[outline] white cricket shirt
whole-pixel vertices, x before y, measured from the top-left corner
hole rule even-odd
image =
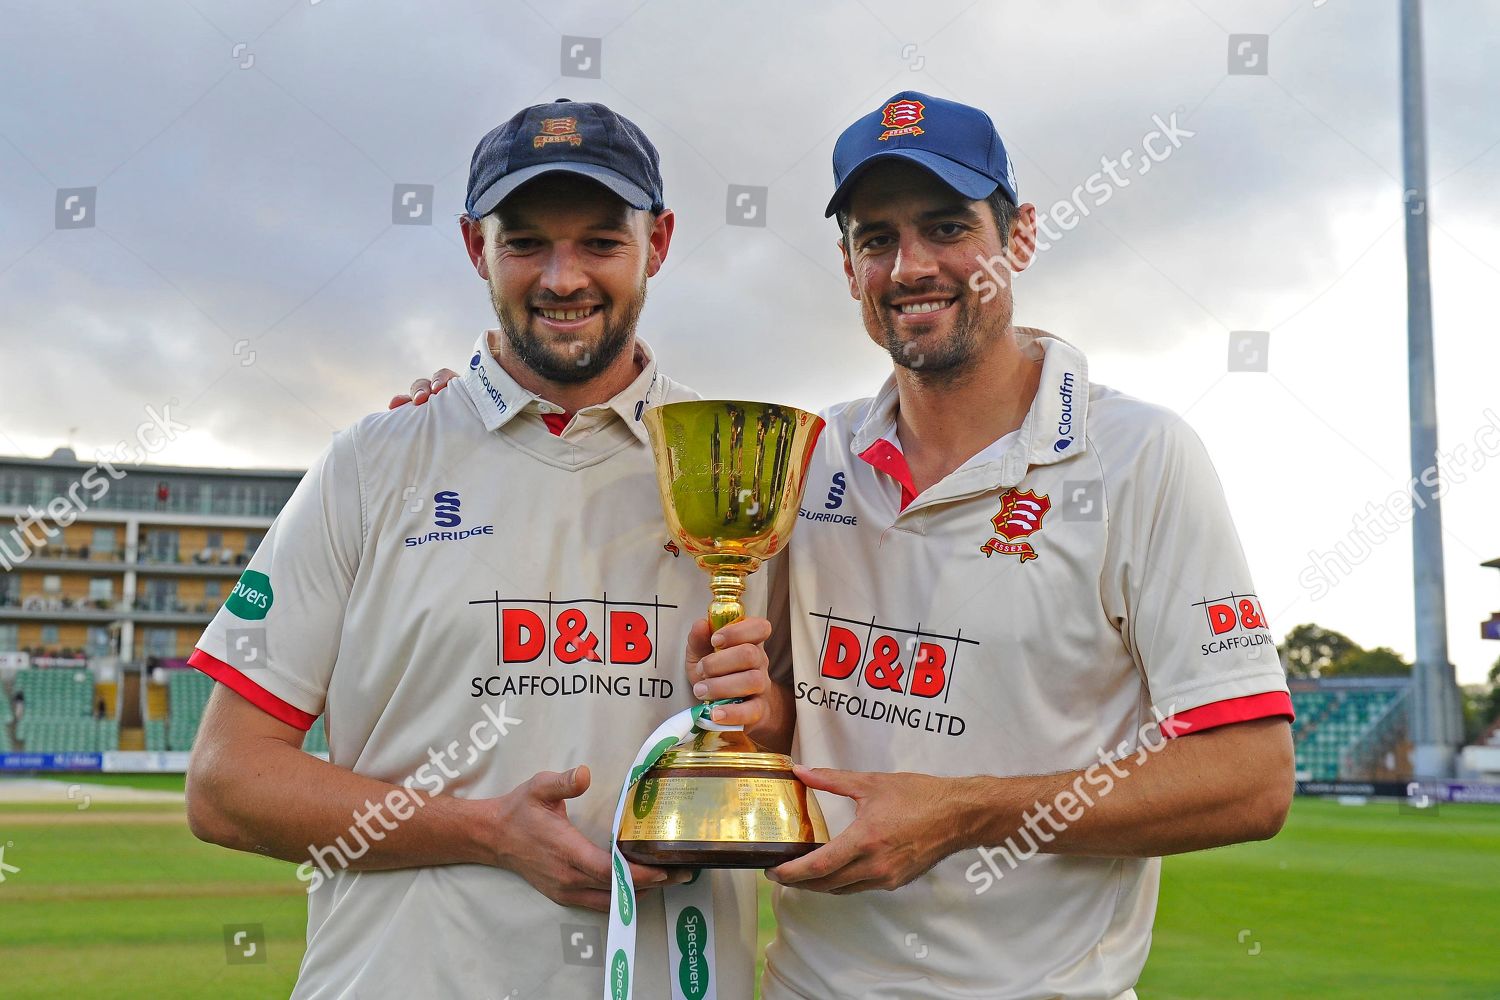
[[[1057,338],[1030,340],[1027,350],[1043,360],[1039,392],[1020,428],[917,497],[895,439],[897,391],[893,377],[876,397],[834,407],[813,460],[797,531],[773,578],[773,613],[789,599],[796,720],[794,757],[809,766],[959,776],[1064,773],[1136,752],[1154,707],[1187,730],[1292,712],[1285,680],[1216,475],[1196,435],[1172,413],[1089,382],[1084,354]],[[764,998],[976,998],[1022,1000],[1129,997],[1148,953],[1161,861],[1034,855],[1036,839],[1015,838],[1016,864],[964,850],[900,890],[841,896],[777,887],[778,933],[768,952]],[[818,793],[833,834],[854,818],[850,799]],[[1102,796],[1113,773],[1102,767],[1085,791]]]
[[[666,717],[695,703],[682,671],[687,629],[708,607],[707,575],[669,545],[641,412],[651,405],[695,396],[659,373],[647,348],[639,346],[640,377],[608,403],[583,409],[556,435],[542,418],[561,424],[560,409],[525,392],[494,360],[482,335],[462,379],[425,405],[372,414],[340,434],[294,492],[190,662],[276,717],[304,730],[325,715],[331,763],[429,796],[438,790],[467,798],[500,797],[539,771],[590,765],[593,787],[565,805],[572,821],[595,845],[608,846],[615,798],[641,740]],[[474,864],[353,873],[324,854],[331,878],[308,866],[300,871],[310,886],[307,948],[294,997],[598,998],[603,988],[605,914],[556,905],[511,871]],[[715,872],[716,946],[721,998],[750,997],[756,924],[754,884],[748,873]],[[636,996],[670,997],[662,895],[648,891],[640,896]],[[368,838],[353,821],[342,847],[360,853]],[[751,583],[752,614],[763,614],[765,583]]]

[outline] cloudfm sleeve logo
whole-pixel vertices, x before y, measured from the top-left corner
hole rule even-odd
[[[1013,487],[1002,493],[1000,509],[990,520],[995,534],[979,548],[988,559],[992,554],[1017,555],[1022,564],[1039,556],[1030,543],[1021,540],[1040,530],[1045,516],[1052,506],[1048,494],[1038,494],[1031,490],[1021,491]]]

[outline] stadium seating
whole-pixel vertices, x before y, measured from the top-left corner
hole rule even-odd
[[[30,752],[82,752],[91,753],[114,749],[118,744],[118,723],[112,719],[96,720],[92,718],[50,717],[33,716],[29,710],[17,726],[18,738]]]
[[[179,670],[170,672],[168,684],[168,716],[165,723],[167,750],[186,751],[191,749],[206,703],[214,685],[213,679],[195,670]],[[147,744],[150,749],[152,737],[151,725],[147,725]]]
[[[12,745],[10,731],[13,715],[11,705],[11,693],[7,688],[4,681],[0,678],[0,753],[12,751]]]
[[[16,739],[27,752],[99,752],[118,747],[118,722],[114,719],[97,720],[93,717],[94,677],[88,670],[28,668],[17,673],[14,687],[25,696],[23,716],[15,723]]]
[[[1297,717],[1293,726],[1297,771],[1311,780],[1335,780],[1339,779],[1340,751],[1357,741],[1401,693],[1398,689],[1337,689],[1293,693],[1294,710]]]
[[[144,723],[145,749],[149,751],[188,751],[192,748],[207,702],[215,683],[213,679],[195,670],[173,670],[168,672],[165,705],[157,698],[151,703],[157,707],[148,709],[154,714],[160,711],[166,718],[148,718]],[[304,748],[309,752],[326,754],[328,749],[322,717],[314,723],[306,738]]]
[[[120,726],[117,718],[94,719],[95,683],[92,674],[85,670],[31,668],[19,671],[10,690],[0,681],[0,753],[17,749],[43,753],[93,753],[120,748]],[[196,670],[171,670],[164,691],[157,685],[150,685],[147,711],[152,716],[143,721],[144,750],[155,752],[190,751],[215,681]],[[303,744],[308,752],[325,754],[329,751],[322,717],[318,718]],[[12,719],[11,699],[16,690],[25,694],[24,711],[19,722]]]
[[[319,716],[309,730],[303,746],[304,750],[310,753],[328,754],[328,749],[325,727],[324,716]]]

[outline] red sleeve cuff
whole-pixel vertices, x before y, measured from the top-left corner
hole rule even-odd
[[[1287,692],[1276,691],[1223,700],[1201,706],[1173,715],[1160,724],[1161,733],[1170,738],[1203,731],[1225,725],[1271,717],[1285,717],[1291,722],[1295,717],[1290,696]]]
[[[195,650],[188,660],[188,664],[223,684],[260,709],[278,720],[305,732],[309,730],[318,717],[298,709],[256,684],[235,668],[199,649]]]

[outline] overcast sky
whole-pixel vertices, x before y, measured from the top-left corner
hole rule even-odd
[[[593,3],[166,0],[9,4],[0,60],[0,452],[40,456],[69,441],[85,459],[133,433],[150,405],[191,427],[154,460],[178,464],[303,467],[344,427],[435,366],[458,366],[493,314],[457,238],[468,163],[476,139],[522,106],[559,97],[603,101],[638,122],[658,145],[677,230],[666,267],[652,283],[641,330],[669,371],[706,395],[773,398],[815,408],[874,391],[890,363],[865,337],[837,264],[834,223],[823,219],[833,142],[840,129],[904,88],[975,103],[991,113],[1014,156],[1021,196],[1045,210],[1128,148],[1138,151],[1155,114],[1195,133],[1143,176],[1130,171],[1017,282],[1017,322],[1057,332],[1089,353],[1092,378],[1184,412],[1214,455],[1275,632],[1310,620],[1413,655],[1410,533],[1404,524],[1352,569],[1315,591],[1306,584],[1310,553],[1350,547],[1355,517],[1405,487],[1409,474],[1396,0],[1144,0],[1134,3],[932,0]],[[1481,428],[1500,412],[1500,348],[1488,305],[1500,274],[1500,111],[1492,69],[1500,6],[1480,0],[1442,0],[1425,11],[1431,238],[1441,444],[1468,443],[1443,502],[1450,652],[1462,682],[1481,680],[1500,648],[1478,639],[1478,622],[1500,606],[1500,574],[1477,564],[1500,555],[1500,456],[1479,456]],[[1268,371],[1228,371],[1231,331],[1268,332]],[[398,184],[433,185],[432,205],[413,202],[426,225],[392,225]],[[768,189],[750,225],[728,225],[731,184]],[[59,188],[96,188],[68,205],[59,227]],[[562,36],[600,40],[586,45],[568,61]]]

